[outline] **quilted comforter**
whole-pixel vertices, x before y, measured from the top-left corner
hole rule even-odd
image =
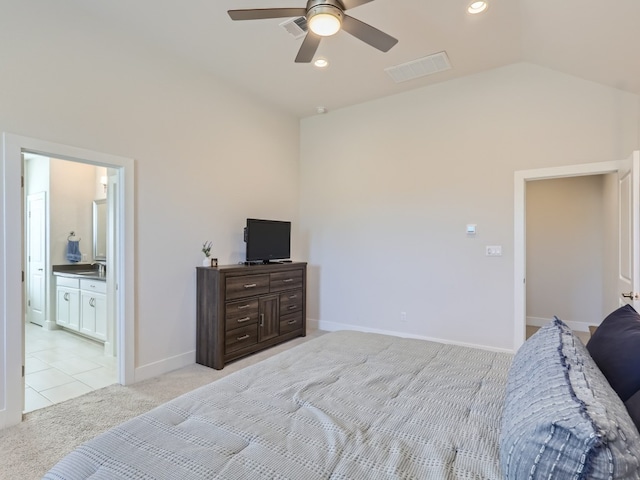
[[[44,478],[49,479],[303,479],[307,480],[334,479],[502,479],[499,458],[499,435],[506,379],[512,355],[424,341],[361,332],[344,331],[327,334],[189,393],[98,436],[62,459]]]

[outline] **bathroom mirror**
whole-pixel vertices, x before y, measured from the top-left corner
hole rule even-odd
[[[107,206],[106,199],[93,200],[93,259],[95,260],[106,261],[107,239]]]

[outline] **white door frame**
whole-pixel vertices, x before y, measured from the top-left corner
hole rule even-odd
[[[127,385],[134,382],[135,355],[134,234],[134,159],[122,157],[12,134],[4,132],[3,137],[2,160],[2,193],[0,197],[0,223],[2,230],[0,237],[0,256],[3,267],[0,273],[0,429],[20,422],[22,418],[23,402],[23,362],[24,326],[22,320],[24,316],[23,293],[23,257],[22,198],[21,180],[23,167],[22,152],[29,152],[51,157],[116,168],[121,186],[118,190],[119,198],[118,222],[121,226],[116,243],[118,247],[116,278],[118,301],[118,309],[115,313],[117,329],[119,383]]]
[[[584,164],[519,171],[514,172],[514,329],[513,350],[517,351],[526,339],[526,183],[530,181],[569,177],[614,173],[628,165],[626,160]]]

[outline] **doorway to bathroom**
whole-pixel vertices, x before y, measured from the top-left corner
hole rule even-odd
[[[113,216],[115,205],[109,194],[109,182],[113,191],[117,183],[116,172],[113,168],[26,152],[23,156],[25,206],[24,218],[25,252],[25,372],[24,413],[30,412],[118,382],[114,297],[106,292],[111,275],[107,257],[115,238],[115,226],[107,220]]]
[[[3,171],[0,216],[4,231],[12,233],[0,239],[0,254],[3,258],[5,276],[0,278],[0,304],[4,306],[0,311],[0,343],[6,362],[0,365],[0,429],[18,423],[22,420],[24,406],[25,370],[25,319],[28,293],[25,288],[28,248],[26,241],[26,221],[25,214],[27,201],[24,185],[24,155],[35,155],[107,168],[109,196],[113,195],[113,205],[109,221],[113,224],[113,240],[106,255],[109,271],[105,279],[105,296],[110,299],[111,310],[114,318],[112,339],[117,383],[129,384],[134,382],[135,351],[134,326],[135,298],[134,293],[135,264],[134,255],[134,163],[132,159],[27,137],[3,133],[2,166]],[[45,252],[48,271],[43,270],[45,276],[52,277],[51,252]],[[51,299],[54,281],[44,291]],[[91,303],[97,304],[97,298],[93,295]],[[51,305],[43,307],[45,312],[50,311]],[[67,211],[68,216],[73,216],[73,211]]]

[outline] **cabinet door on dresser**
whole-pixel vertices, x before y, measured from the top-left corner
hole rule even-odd
[[[259,297],[259,306],[260,316],[259,331],[258,341],[262,342],[278,336],[279,334],[279,299],[277,295]]]

